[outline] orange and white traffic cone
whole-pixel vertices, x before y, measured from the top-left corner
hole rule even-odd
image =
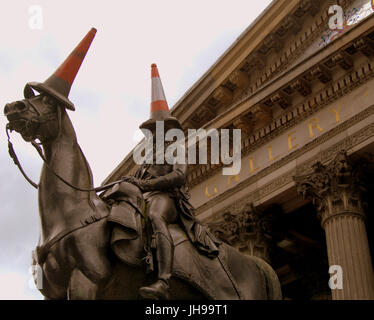
[[[175,128],[182,128],[179,122],[176,118],[171,116],[163,88],[158,70],[156,64],[151,64],[151,96],[150,115],[150,119],[140,125],[140,129],[144,128],[152,130],[155,128],[156,121],[164,121],[165,127],[166,129]]]
[[[24,89],[24,94],[25,98],[29,98],[35,95],[32,88],[41,93],[46,93],[51,95],[63,103],[65,107],[71,110],[75,110],[74,105],[68,98],[69,93],[72,85],[82,63],[96,33],[96,28],[92,28],[73,51],[59,67],[44,83],[32,82],[27,83]]]

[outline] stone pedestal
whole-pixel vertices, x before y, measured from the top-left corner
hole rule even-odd
[[[317,210],[322,226],[325,230],[328,255],[330,266],[340,266],[342,271],[342,288],[332,289],[332,299],[337,300],[366,299],[374,299],[374,277],[365,224],[365,214],[363,208],[362,195],[363,187],[362,183],[363,177],[359,167],[352,164],[344,151],[338,153],[334,160],[326,166],[318,163],[313,166],[313,173],[294,178],[297,184],[298,191],[305,197],[312,200]]]

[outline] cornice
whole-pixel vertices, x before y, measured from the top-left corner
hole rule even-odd
[[[209,122],[204,126],[207,128],[220,128],[229,125],[235,118],[240,116],[244,113],[248,112],[250,107],[262,102],[266,102],[276,92],[290,85],[294,81],[303,77],[306,72],[310,72],[313,68],[318,66],[332,58],[333,54],[343,51],[353,45],[354,40],[362,38],[363,35],[374,31],[373,25],[374,19],[374,15],[354,28],[350,30],[340,38],[331,43],[291,68],[259,90],[254,93],[248,95],[239,101],[234,103],[221,114],[217,115],[217,117]]]
[[[367,62],[357,67],[335,81],[331,82],[320,90],[311,95],[279,117],[274,119],[264,127],[243,138],[242,143],[242,157],[246,155],[280,135],[293,126],[299,123],[328,104],[332,103],[338,99],[346,95],[357,87],[362,85],[374,77],[374,69],[371,62]],[[195,169],[190,170],[188,182],[190,187],[194,186],[205,180],[221,170],[222,165],[215,165],[214,167],[209,165],[201,165]]]
[[[300,2],[299,0],[274,0],[263,12],[222,55],[217,61],[173,107],[171,111],[173,115],[177,117],[183,123],[208,97],[239,65],[252,51],[262,43],[271,30],[273,30],[291,12],[297,8]]]
[[[266,25],[262,31],[266,31],[266,35],[256,47],[249,46],[251,50],[247,56],[235,56],[236,60],[230,63],[221,80],[217,77],[213,78],[215,89],[208,92],[204,92],[205,96],[199,95],[199,104],[189,102],[187,93],[181,100],[184,105],[183,110],[175,114],[179,119],[184,127],[193,128],[201,127],[241,99],[258,91],[266,84],[278,77],[294,63],[327,27],[329,18],[328,9],[331,4],[330,1],[314,0],[301,0],[276,26],[272,24]],[[340,1],[340,5],[345,8],[354,1],[352,0]],[[304,22],[310,15],[314,20],[306,26]],[[236,82],[238,73],[247,81]],[[275,56],[269,59],[270,54],[276,52]],[[227,52],[235,52],[232,47]]]

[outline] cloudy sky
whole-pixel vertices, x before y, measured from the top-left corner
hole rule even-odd
[[[76,112],[69,112],[77,133],[79,142],[93,170],[95,185],[99,185],[135,145],[135,134],[139,124],[148,119],[150,98],[150,65],[155,62],[158,66],[170,108],[194,84],[271,1],[234,0],[228,1],[215,0],[101,1],[19,1],[3,0],[0,15],[1,42],[0,47],[0,105],[23,98],[23,88],[27,81],[43,81],[51,75],[91,27],[96,27],[98,31],[73,86],[69,97],[76,107]],[[33,288],[29,269],[31,253],[36,244],[39,234],[39,223],[36,191],[23,178],[8,156],[5,132],[1,130],[0,148],[0,299],[41,299],[39,292]],[[38,181],[41,163],[35,151],[14,133],[14,145],[26,171],[34,180]],[[6,117],[0,116],[0,128],[5,129]]]

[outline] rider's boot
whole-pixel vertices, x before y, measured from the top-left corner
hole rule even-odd
[[[139,293],[143,298],[157,300],[169,300],[169,280],[171,276],[173,262],[174,252],[174,246],[171,240],[165,235],[159,232],[155,233],[156,247],[156,254],[158,269],[158,280],[154,283],[148,286],[141,287],[139,290]]]

